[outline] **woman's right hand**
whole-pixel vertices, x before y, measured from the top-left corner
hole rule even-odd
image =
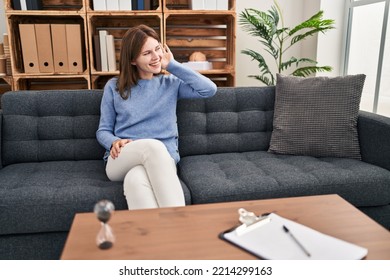
[[[117,158],[122,148],[128,143],[132,141],[133,140],[127,139],[118,139],[113,142],[110,151],[110,155],[113,159]]]

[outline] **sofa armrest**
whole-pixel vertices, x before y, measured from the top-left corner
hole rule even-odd
[[[360,111],[358,119],[358,131],[361,151],[362,159],[363,161],[379,166],[388,170],[390,170],[390,118],[376,114],[364,111]]]
[[[2,126],[3,112],[0,108],[0,170],[2,167],[2,131],[3,133]]]

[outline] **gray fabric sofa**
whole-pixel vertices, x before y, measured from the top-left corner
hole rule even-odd
[[[214,98],[197,100],[181,100],[178,105],[179,147],[182,158],[178,166],[187,204],[191,204],[337,193],[385,227],[390,228],[390,118],[361,111],[358,122],[362,161],[342,158],[320,158],[286,155],[278,155],[267,152],[272,130],[275,87],[238,87],[233,88],[219,88]],[[110,182],[106,176],[102,159],[104,151],[96,141],[95,134],[99,120],[101,90],[59,90],[55,91],[26,91],[10,92],[3,95],[0,119],[1,142],[0,195],[0,259],[59,259],[75,213],[93,211],[94,204],[101,199],[110,199],[117,209],[127,209],[121,182]]]

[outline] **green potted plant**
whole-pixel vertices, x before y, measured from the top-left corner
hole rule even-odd
[[[329,30],[334,28],[334,20],[328,19],[323,19],[323,11],[318,12],[310,18],[291,28],[284,26],[283,16],[280,8],[275,0],[274,5],[266,12],[250,8],[241,12],[239,16],[239,23],[245,31],[254,36],[259,37],[259,41],[263,46],[263,50],[269,54],[276,62],[278,74],[295,65],[295,70],[289,74],[295,76],[305,77],[318,72],[328,72],[333,69],[329,66],[316,66],[318,61],[308,58],[298,58],[292,57],[286,61],[283,56],[289,48],[308,37],[316,34],[320,32],[324,33]],[[250,49],[246,49],[240,52],[247,55],[259,63],[260,75],[251,75],[247,76],[257,79],[267,85],[275,85],[275,77],[262,54]]]

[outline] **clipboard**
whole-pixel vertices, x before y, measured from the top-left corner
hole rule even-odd
[[[367,249],[322,233],[303,225],[288,219],[282,217],[274,213],[264,214],[258,217],[252,213],[240,207],[239,212],[241,225],[223,232],[219,234],[219,238],[248,252],[261,259],[280,260],[354,260],[363,259],[368,253]]]

